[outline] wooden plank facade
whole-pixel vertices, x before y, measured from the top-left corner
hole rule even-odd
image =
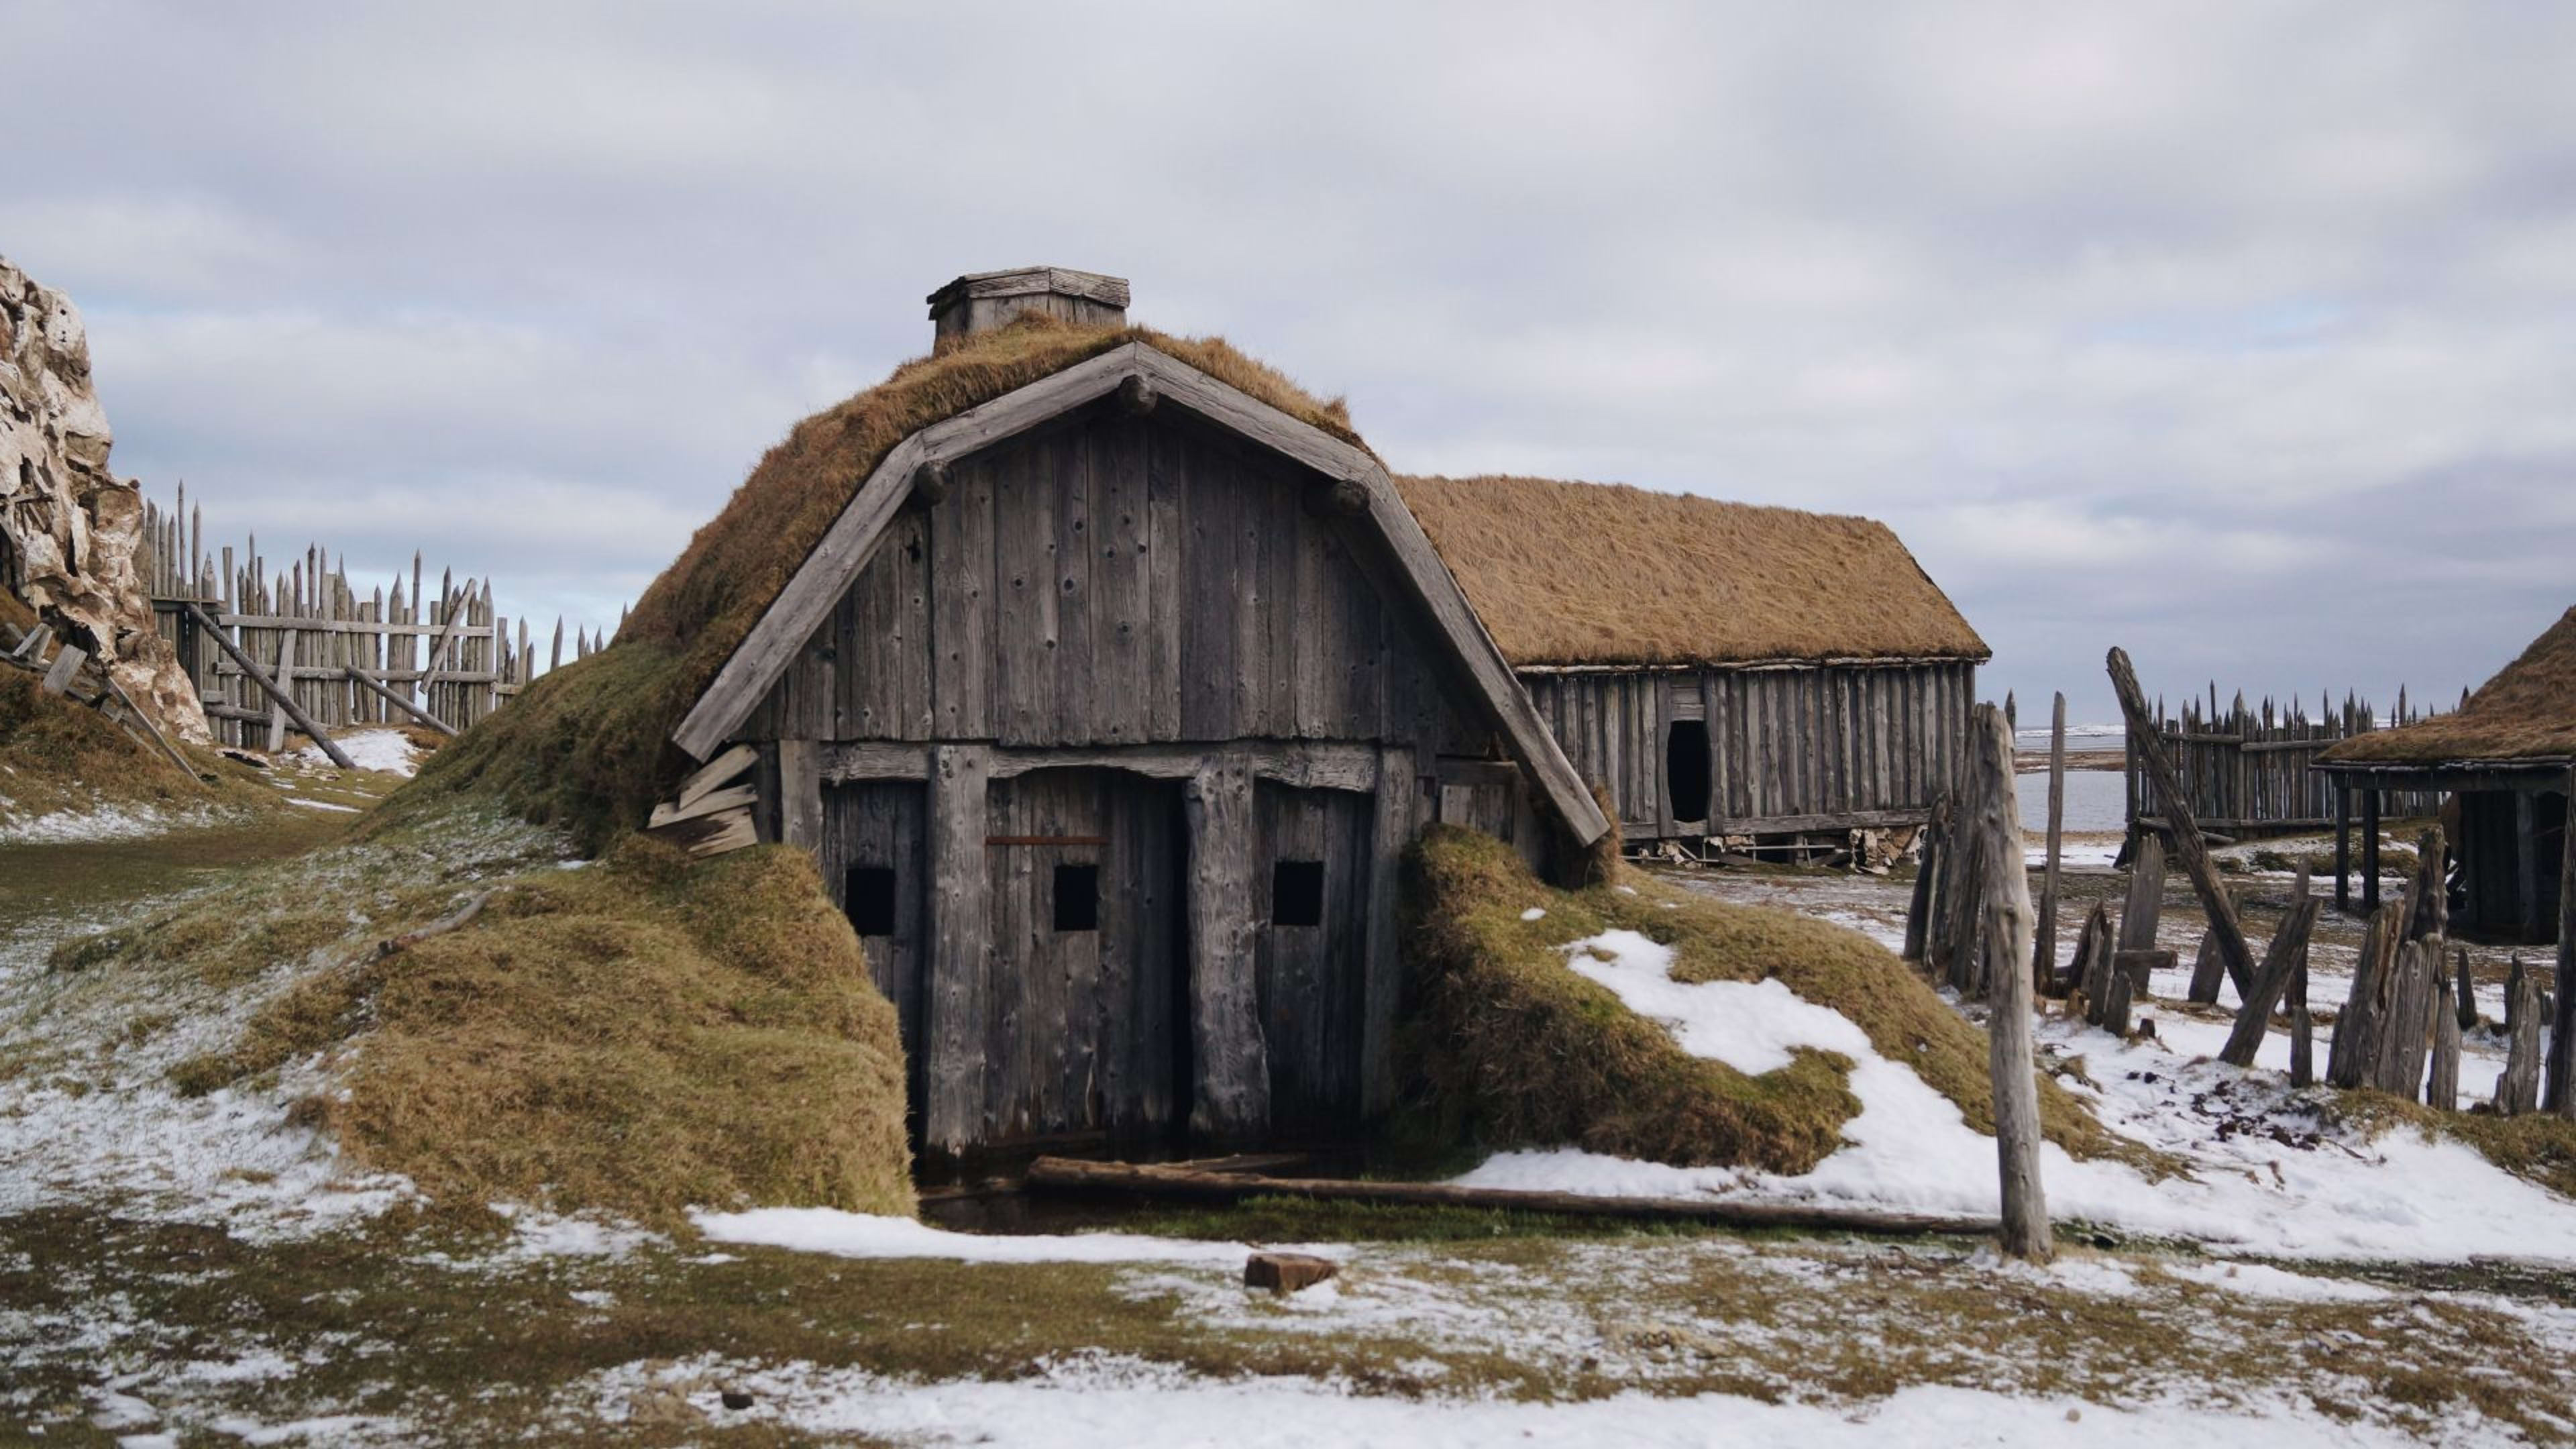
[[[1525,670],[1521,679],[1577,769],[1608,786],[1624,839],[1630,843],[1736,835],[1781,835],[1919,824],[1961,776],[1976,661],[1961,659],[1887,664],[1823,663],[1742,668]]]
[[[1138,407],[1110,395],[945,461],[886,516],[845,587],[727,735],[760,748],[761,833],[811,847],[901,1022],[921,1151],[930,1164],[1044,1147],[1151,1153],[1247,1143],[1335,1140],[1389,1105],[1398,973],[1395,861],[1424,825],[1445,819],[1492,829],[1543,865],[1552,833],[1499,717],[1505,708],[1477,687],[1379,520],[1334,503],[1337,480],[1183,406]]]

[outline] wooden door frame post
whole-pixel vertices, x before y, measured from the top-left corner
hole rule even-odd
[[[2350,818],[2351,790],[2349,784],[2338,778],[2334,786],[2335,850],[2335,877],[2334,904],[2338,913],[2350,913]]]
[[[2563,820],[2552,1046],[2545,1074],[2545,1109],[2566,1117],[2576,1117],[2576,769],[2571,769],[2567,782],[2567,803]]]

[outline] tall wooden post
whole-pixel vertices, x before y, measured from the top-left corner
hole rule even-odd
[[[2571,769],[2567,785],[2567,804],[2563,816],[2552,1045],[2545,1078],[2545,1108],[2562,1116],[2576,1117],[2576,769]]]
[[[2053,704],[2045,861],[2032,964],[2034,989],[2044,993],[2054,984],[2057,915],[2064,801],[2066,702],[2062,691],[2055,693]]]
[[[989,911],[987,820],[991,749],[983,745],[941,745],[930,750],[927,797],[927,853],[932,888],[928,965],[923,1004],[922,1133],[927,1149],[954,1154],[980,1139],[984,1128]]]
[[[1184,794],[1190,856],[1188,882],[1188,978],[1194,1076],[1190,1121],[1193,1137],[1211,1147],[1256,1140],[1267,1133],[1269,1074],[1261,1026],[1254,946],[1255,793],[1250,767],[1237,758],[1213,761],[1187,783]]]
[[[1973,714],[1970,741],[1975,782],[1972,806],[1980,817],[1975,835],[1986,851],[1984,912],[1988,923],[1987,938],[1999,967],[1991,972],[1989,1002],[1990,1065],[1998,1149],[2003,1251],[2018,1257],[2045,1263],[2054,1253],[2040,1172],[2041,1132],[2033,1065],[2030,975],[2018,967],[2032,958],[2033,919],[2017,809],[2011,731],[1998,709],[1981,703]]]

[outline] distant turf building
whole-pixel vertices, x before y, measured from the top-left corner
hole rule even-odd
[[[1874,520],[1539,478],[1398,478],[1399,487],[1579,772],[1609,788],[1627,842],[1814,836],[1919,824],[1962,767],[1964,731],[1985,644],[1889,529]]]
[[[1562,879],[1604,838],[1832,828],[1912,820],[1955,768],[1980,642],[1879,525],[1577,485],[1392,478],[1340,414],[1229,347],[1124,327],[1125,282],[1092,273],[1032,269],[962,277],[931,296],[938,354],[793,430],[674,569],[675,589],[744,600],[696,609],[723,658],[672,738],[705,768],[655,819],[707,847],[772,837],[813,848],[901,1019],[920,1138],[932,1155],[1045,1145],[1329,1139],[1390,1105],[1400,978],[1395,896],[1403,848],[1433,821],[1481,827]],[[1606,820],[1590,785],[1606,783],[1622,819]]]
[[[2332,777],[2343,802],[2357,791],[2363,796],[2366,848],[2376,842],[2379,794],[2392,791],[2454,791],[2459,804],[2454,852],[2464,899],[2453,923],[2493,936],[2536,942],[2555,940],[2562,915],[2561,893],[2571,769],[2576,769],[2576,608],[2572,608],[2456,711],[2400,728],[2357,735],[2328,749],[2313,768]],[[2352,814],[2348,803],[2336,811],[2342,833]]]

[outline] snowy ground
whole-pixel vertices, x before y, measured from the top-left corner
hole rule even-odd
[[[2276,1035],[2251,1071],[2210,1061],[2228,1028],[2218,1023],[2159,1016],[2159,1039],[2130,1043],[2063,1017],[2044,1017],[2038,1037],[2044,1057],[2081,1062],[2081,1072],[2060,1077],[2111,1129],[2188,1162],[2191,1176],[2152,1182],[2127,1163],[2073,1160],[2051,1143],[2042,1148],[2050,1212],[2152,1236],[2191,1239],[2212,1253],[2280,1258],[2453,1260],[2502,1255],[2576,1265],[2576,1205],[2500,1170],[2469,1146],[2396,1132],[2374,1139],[2332,1131],[2320,1117],[2321,1096],[2287,1089],[2287,1037]],[[1848,1018],[1798,999],[1778,982],[1677,984],[1668,975],[1672,951],[1630,931],[1616,930],[1568,946],[1572,966],[1615,990],[1633,1010],[1670,1024],[1682,1048],[1754,1075],[1787,1064],[1791,1046],[1825,1048],[1854,1059],[1851,1086],[1864,1108],[1844,1129],[1847,1145],[1804,1176],[1671,1167],[1564,1149],[1497,1154],[1461,1180],[1471,1185],[1612,1195],[1739,1197],[1990,1214],[1998,1210],[1994,1146],[1907,1066],[1886,1060]],[[2499,1064],[2490,1051],[2463,1069],[2464,1088],[2491,1091]]]
[[[406,1182],[354,1173],[292,1111],[320,1083],[310,1062],[253,1085],[182,1099],[165,1076],[290,979],[298,963],[216,992],[47,971],[53,940],[168,907],[167,895],[19,916],[0,944],[0,1439],[46,1427],[46,1441],[391,1443],[641,1435],[679,1443],[740,1425],[801,1437],[941,1444],[1710,1443],[2295,1444],[2576,1440],[2576,1206],[2503,1174],[2463,1147],[2338,1130],[2281,1082],[2282,1040],[2248,1073],[2204,1061],[2224,1026],[2151,1006],[2161,1040],[2132,1043],[2049,1018],[2040,1045],[2108,1125],[2189,1163],[2189,1176],[2150,1183],[2128,1166],[2045,1157],[2054,1213],[2110,1226],[2125,1244],[2029,1269],[1972,1245],[1680,1234],[1556,1238],[1526,1228],[1293,1216],[1272,1228],[1141,1218],[1121,1232],[990,1237],[810,1208],[704,1213],[675,1233],[511,1211],[495,1228],[374,1238],[419,1204]],[[1862,1107],[1843,1150],[1803,1177],[1687,1171],[1566,1152],[1499,1155],[1467,1181],[1590,1192],[1709,1193],[1971,1211],[1994,1208],[1993,1143],[1844,1019],[1772,983],[1675,984],[1653,942],[1616,931],[1569,951],[1569,963],[1675,1029],[1684,1047],[1759,1072],[1806,1044],[1847,1054]],[[1820,874],[1698,872],[1676,879],[1729,898],[1784,904],[1899,940],[1906,883]],[[396,876],[550,852],[537,832],[499,826],[414,859],[325,854],[302,877],[311,895],[363,903]],[[1286,1299],[1241,1287],[1245,1237],[1305,1244],[1341,1265],[1333,1282]],[[2319,942],[2315,1000],[2340,999],[2350,934]],[[2192,911],[2169,902],[2164,942],[2189,954]],[[2494,1043],[2473,1037],[2472,1093],[2493,1076]],[[2117,895],[2115,877],[2070,892]]]

